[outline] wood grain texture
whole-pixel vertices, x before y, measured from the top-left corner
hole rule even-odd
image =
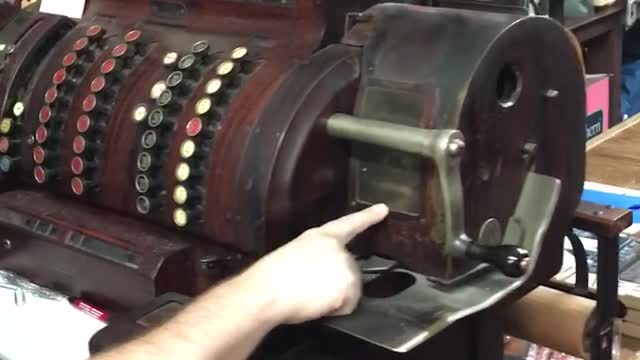
[[[586,174],[586,180],[611,185],[640,190],[640,144],[638,140],[640,137],[640,116],[635,116],[617,127],[615,127],[601,137],[598,137],[588,144]]]
[[[506,312],[506,329],[508,334],[575,356],[583,358],[588,349],[584,347],[585,332],[590,317],[595,308],[595,301],[571,295],[548,288],[540,287],[529,294],[508,308]]]

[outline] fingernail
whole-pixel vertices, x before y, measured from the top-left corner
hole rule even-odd
[[[379,212],[387,214],[389,211],[389,209],[387,205],[385,204],[377,204],[372,207],[372,208]]]

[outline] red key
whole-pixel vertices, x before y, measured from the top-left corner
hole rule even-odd
[[[79,175],[83,173],[84,169],[84,162],[81,158],[76,156],[72,159],[71,163],[71,167],[72,171],[75,175]]]
[[[106,82],[106,80],[104,76],[99,76],[94,79],[93,80],[91,84],[91,91],[95,93],[97,93],[101,91],[105,88]]]
[[[77,60],[77,54],[74,52],[70,53],[68,53],[68,54],[64,56],[62,63],[63,66],[66,67],[72,66]]]
[[[45,160],[46,156],[46,153],[42,146],[36,146],[33,151],[33,159],[35,163],[39,164],[43,164]]]
[[[83,101],[82,105],[85,112],[89,112],[93,110],[96,106],[97,102],[95,95],[88,95]]]
[[[40,145],[46,141],[48,133],[46,128],[44,125],[40,125],[36,131],[36,136],[35,134],[36,140]]]
[[[106,75],[114,71],[116,66],[116,60],[112,58],[105,61],[103,63],[100,68],[101,73]]]
[[[186,132],[188,136],[193,137],[197,136],[201,131],[203,126],[202,120],[200,118],[196,117],[190,120],[186,126]]]
[[[84,184],[83,180],[77,177],[75,177],[71,180],[71,184],[72,190],[76,195],[82,195],[84,192]]]
[[[124,37],[126,42],[132,42],[136,41],[141,37],[142,33],[141,31],[137,30],[133,30],[129,32]]]
[[[73,149],[74,153],[79,154],[83,153],[85,151],[86,145],[86,140],[81,136],[79,135],[74,138],[73,145]]]
[[[83,37],[75,42],[73,46],[74,51],[76,51],[78,52],[83,50],[86,49],[89,43],[89,39],[85,37]]]
[[[53,83],[57,85],[59,85],[65,81],[66,79],[66,71],[63,67],[63,69],[59,69],[54,75],[52,79]]]
[[[54,102],[58,95],[58,92],[56,88],[54,87],[49,89],[48,89],[45,94],[45,102],[48,104],[50,104]]]
[[[41,166],[36,166],[33,171],[35,180],[40,184],[42,184],[46,182],[46,178],[47,178],[45,169]]]
[[[77,123],[76,126],[79,133],[84,133],[89,130],[89,129],[91,125],[91,119],[86,115],[82,115],[77,119]]]
[[[40,111],[39,114],[39,121],[43,124],[47,123],[51,118],[52,114],[52,111],[50,107],[48,106],[43,106]]]

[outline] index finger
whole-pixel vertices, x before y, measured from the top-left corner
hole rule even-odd
[[[371,226],[380,222],[389,214],[389,208],[383,204],[378,204],[361,211],[340,218],[327,223],[318,229],[328,236],[335,238],[345,245],[346,245],[357,235],[367,229]]]

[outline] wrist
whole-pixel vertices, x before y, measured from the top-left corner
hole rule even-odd
[[[229,281],[229,285],[235,288],[243,294],[242,302],[246,302],[247,310],[247,314],[253,318],[258,323],[262,324],[270,330],[283,323],[287,319],[286,308],[280,300],[279,294],[272,289],[269,285],[269,279],[264,279],[260,274],[259,270],[250,268]]]

